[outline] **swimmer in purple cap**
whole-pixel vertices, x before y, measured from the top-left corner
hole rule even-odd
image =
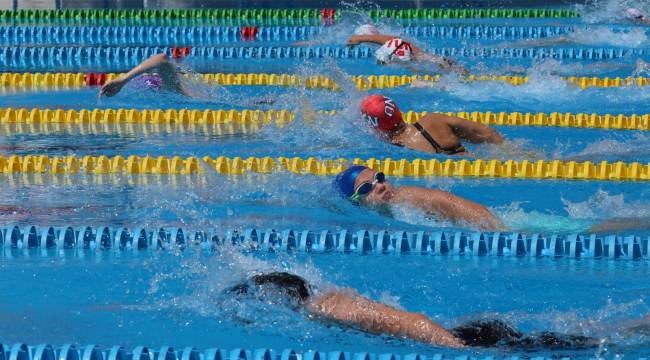
[[[206,96],[186,86],[182,80],[183,73],[174,64],[170,62],[166,54],[163,53],[152,56],[128,72],[109,82],[102,86],[99,96],[111,97],[119,93],[124,86],[132,80],[139,84],[141,88],[156,90],[167,90],[191,97],[205,99]],[[252,98],[248,97],[243,101],[243,105],[268,105],[273,104],[276,100],[265,98]]]
[[[394,187],[382,172],[377,172],[364,166],[352,166],[339,174],[334,181],[335,186],[339,191],[341,195],[357,204],[362,204],[372,207],[403,204],[410,205],[427,213],[445,220],[449,220],[455,223],[469,224],[482,230],[492,231],[504,229],[504,225],[484,206],[467,200],[445,191],[420,187],[408,186]]]
[[[137,78],[141,75],[148,74],[139,78],[143,85],[149,88],[171,90],[185,95],[192,96],[187,90],[183,88],[180,77],[181,75],[173,64],[169,62],[167,55],[163,53],[152,56],[125,74],[103,85],[100,91],[100,97],[103,96],[111,97],[119,93],[124,86],[132,80]]]

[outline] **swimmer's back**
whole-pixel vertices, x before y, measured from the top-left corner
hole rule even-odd
[[[458,148],[461,144],[460,138],[455,133],[447,121],[447,116],[440,114],[433,113],[425,116],[418,121],[418,122],[433,138],[443,150],[446,150]],[[427,140],[423,137],[418,137],[413,140],[419,142],[423,146],[431,146]]]

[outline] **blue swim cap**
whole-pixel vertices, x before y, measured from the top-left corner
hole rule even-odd
[[[358,175],[364,170],[368,167],[355,165],[355,166],[350,167],[338,174],[334,181],[334,185],[338,190],[343,197],[350,198],[354,193],[354,185]]]

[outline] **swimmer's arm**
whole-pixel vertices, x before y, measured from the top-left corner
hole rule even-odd
[[[307,41],[298,41],[291,43],[291,46],[297,46],[295,47],[302,46],[312,46],[317,44],[318,42],[313,40],[309,40]]]
[[[308,306],[308,310],[314,315],[346,325],[364,331],[375,334],[386,334],[410,339],[428,344],[454,347],[464,347],[463,343],[444,328],[436,324],[424,315],[401,311],[373,301],[357,294],[349,294],[337,291],[332,291],[313,300]]]
[[[408,186],[401,186],[400,192],[403,199],[429,213],[447,218],[455,221],[459,221],[473,224],[484,230],[491,231],[504,229],[504,225],[484,206],[465,199],[448,192],[440,190]]]
[[[390,35],[380,34],[373,35],[354,35],[349,38],[346,45],[357,45],[363,43],[372,43],[382,45],[388,41],[400,37]]]
[[[113,96],[119,92],[121,88],[134,78],[144,73],[151,72],[157,72],[161,78],[163,86],[171,88],[176,90],[182,93],[180,78],[174,66],[169,62],[166,54],[163,53],[152,56],[125,74],[116,79],[105,84],[100,91],[100,96],[105,95],[109,97]]]
[[[346,45],[357,45],[363,43],[372,43],[380,45],[384,45],[387,41],[398,38],[402,38],[400,36],[381,34],[374,35],[354,35],[349,38]],[[409,41],[412,50],[411,51],[415,56],[423,51]]]
[[[443,114],[435,114],[436,117],[446,122],[453,130],[455,134],[464,139],[474,143],[487,143],[500,144],[504,143],[504,138],[497,130],[491,127],[475,122],[457,117],[448,116]]]

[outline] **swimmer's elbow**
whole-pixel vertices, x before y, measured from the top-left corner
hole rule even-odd
[[[503,136],[495,129],[491,127],[486,127],[486,130],[484,136],[486,142],[494,144],[503,144],[505,140]]]
[[[169,61],[169,57],[167,54],[163,53],[160,53],[155,55],[151,58],[158,60],[158,62],[162,64],[164,63],[168,63]]]

